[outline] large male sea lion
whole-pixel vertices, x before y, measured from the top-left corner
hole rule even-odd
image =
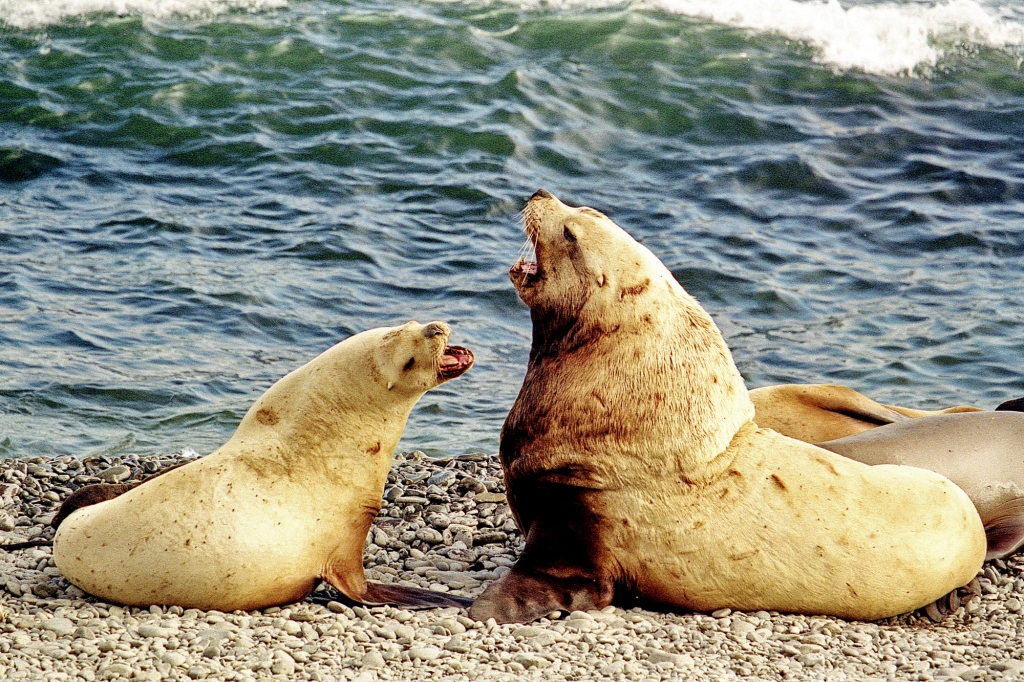
[[[748,394],[755,408],[754,420],[760,427],[773,429],[779,433],[809,443],[816,443],[853,435],[884,425],[926,416],[981,411],[979,407],[957,406],[937,411],[928,411],[879,403],[846,386],[822,384],[785,384],[751,389]]]
[[[916,466],[940,473],[965,491],[975,505],[985,528],[988,541],[987,558],[998,558],[1016,551],[1024,542],[1024,414],[1016,411],[998,411],[938,415],[906,420],[872,429],[858,434],[817,444],[822,448],[869,465],[892,464]]]
[[[536,249],[537,262],[514,264],[509,275],[533,319],[533,341],[526,378],[502,430],[500,451],[510,506],[526,538],[526,548],[511,572],[488,587],[470,608],[473,618],[525,622],[554,610],[601,608],[618,598],[637,597],[654,605],[700,610],[722,608],[829,614],[855,619],[876,619],[916,609],[971,581],[986,555],[983,526],[965,493],[941,476],[913,467],[867,466],[757,426],[745,385],[714,322],[652,253],[594,208],[570,208],[542,189],[525,205],[525,228]]]
[[[362,561],[365,538],[380,504],[392,456],[412,407],[426,391],[469,370],[474,358],[468,349],[447,345],[449,327],[439,322],[422,325],[412,322],[399,327],[375,329],[351,336],[277,382],[254,403],[229,441],[214,453],[152,479],[118,497],[73,511],[59,526],[54,541],[54,559],[61,572],[78,587],[105,600],[131,605],[168,604],[224,611],[258,608],[300,600],[309,594],[319,580],[326,580],[353,601],[461,605],[461,600],[432,592],[365,582]]]

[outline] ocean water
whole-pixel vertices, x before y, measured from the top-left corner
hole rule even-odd
[[[484,0],[0,0],[0,457],[214,449],[228,437],[247,408],[273,381],[351,333],[375,326],[440,319],[453,325],[452,342],[473,347],[478,361],[472,372],[426,395],[412,415],[401,447],[437,454],[496,450],[501,423],[523,379],[530,340],[530,317],[506,277],[524,241],[517,213],[532,192],[542,186],[568,202],[597,206],[651,248],[716,318],[750,387],[780,382],[837,382],[884,400],[929,408],[963,402],[988,407],[1024,391],[1024,5],[983,0],[909,1],[682,0],[545,2]]]

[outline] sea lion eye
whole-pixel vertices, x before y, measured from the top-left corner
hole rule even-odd
[[[404,366],[403,371],[407,371],[411,369],[412,369],[415,364],[415,357],[409,359],[407,363]]]
[[[577,240],[575,236],[569,228],[568,226],[563,226],[563,235],[566,240],[570,242],[575,243]]]

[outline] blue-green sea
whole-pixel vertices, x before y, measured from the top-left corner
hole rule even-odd
[[[410,419],[401,448],[446,454],[497,450],[499,429],[523,378],[530,341],[530,316],[506,277],[525,240],[517,213],[537,187],[604,211],[656,253],[717,320],[750,387],[782,382],[841,382],[882,400],[928,408],[963,402],[988,407],[1024,393],[1024,2],[689,0],[542,2],[391,0],[0,0],[0,457],[211,451],[227,439],[252,401],[274,381],[353,332],[412,320],[450,322],[453,343],[473,348],[477,364],[467,375],[425,395]]]

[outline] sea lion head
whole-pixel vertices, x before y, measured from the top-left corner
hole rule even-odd
[[[641,481],[651,468],[693,472],[725,450],[733,436],[753,415],[753,406],[727,346],[713,320],[681,286],[657,257],[602,213],[592,208],[567,206],[545,190],[537,190],[523,209],[524,228],[536,253],[535,263],[521,258],[508,273],[522,300],[532,309],[533,341],[525,382],[502,430],[501,454],[507,477],[532,477],[544,470],[543,478],[599,487],[622,484],[626,477]]]
[[[674,278],[654,255],[598,210],[588,207],[575,207],[564,204],[542,188],[532,196],[523,211],[524,228],[536,254],[536,261],[519,260],[510,270],[510,278],[522,300],[531,308],[536,342],[537,335],[559,337],[569,328],[581,323],[594,322],[602,327],[613,326],[624,316],[631,318],[637,307],[615,305],[627,299],[631,303],[648,293],[655,284],[674,283]]]
[[[401,326],[383,330],[373,355],[376,368],[387,391],[395,395],[420,395],[444,382],[462,375],[472,366],[474,359],[472,352],[462,346],[448,346],[447,341],[451,332],[447,324],[437,321],[424,325],[412,321]]]
[[[423,324],[409,322],[401,326],[371,329],[347,338],[280,380],[256,401],[243,419],[236,435],[262,439],[270,432],[292,443],[295,451],[331,449],[353,440],[367,441],[367,451],[389,453],[400,437],[410,411],[425,392],[466,372],[473,365],[474,357],[468,348],[447,345],[450,328],[440,321]]]

